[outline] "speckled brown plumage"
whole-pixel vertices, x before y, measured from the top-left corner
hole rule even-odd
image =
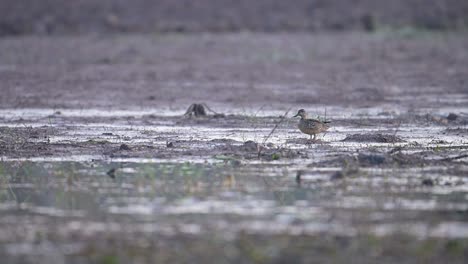
[[[300,116],[301,118],[299,122],[298,127],[299,129],[302,133],[310,135],[310,140],[315,140],[317,134],[324,132],[329,129],[329,126],[327,121],[322,121],[315,119],[308,119],[307,116],[306,112],[304,109],[300,109],[296,115],[294,117]]]

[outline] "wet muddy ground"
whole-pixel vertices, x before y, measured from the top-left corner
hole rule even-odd
[[[383,0],[357,0],[352,2],[339,0],[330,1],[314,0],[295,0],[294,4],[279,0],[258,0],[254,2],[247,0],[198,0],[197,4],[187,0],[172,1],[162,0],[135,0],[130,2],[118,0],[82,0],[78,3],[74,3],[57,0],[43,0],[39,3],[33,1],[21,2],[14,0],[2,0],[0,4],[0,36],[16,36],[24,34],[39,34],[48,35],[86,33],[164,32],[238,32],[243,30],[272,32],[295,31],[310,31],[327,30],[340,31],[353,29],[370,31],[385,27],[415,27],[435,30],[448,29],[466,29],[468,25],[466,14],[468,10],[468,3],[460,0],[431,0],[429,4],[424,0],[394,0],[390,2]]]
[[[356,35],[282,35],[126,36],[116,40],[85,37],[62,37],[54,40],[31,37],[2,40],[0,71],[2,89],[0,119],[0,256],[8,263],[158,263],[164,262],[271,263],[351,262],[356,263],[436,263],[449,260],[453,263],[464,263],[468,253],[468,96],[466,89],[467,42],[465,36],[435,35],[389,37],[385,35]],[[330,130],[313,143],[297,130],[297,120],[292,117],[299,108],[306,108],[311,115],[332,121]],[[183,116],[191,102],[204,102],[221,115],[203,117]]]

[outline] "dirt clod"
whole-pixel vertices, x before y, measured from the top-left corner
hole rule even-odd
[[[261,148],[260,144],[256,143],[257,142],[251,141],[250,140],[245,142],[244,142],[243,146],[241,148],[245,151],[259,151],[260,147]]]
[[[121,144],[119,148],[119,150],[131,150],[130,146],[129,146],[126,144]]]
[[[434,182],[433,180],[428,178],[429,179],[423,179],[421,183],[422,183],[422,185],[431,187],[434,186]]]
[[[455,121],[458,117],[458,115],[454,113],[449,113],[448,117],[447,115],[447,120],[450,121]]]

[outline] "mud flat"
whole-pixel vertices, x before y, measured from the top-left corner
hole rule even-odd
[[[273,135],[265,140],[275,123],[282,120],[274,110],[250,114],[232,109],[222,110],[231,113],[222,118],[205,117],[193,118],[182,117],[183,111],[159,115],[138,111],[108,113],[95,110],[3,110],[1,145],[2,161],[1,242],[3,255],[13,262],[42,260],[55,263],[65,260],[79,263],[90,260],[97,262],[113,259],[120,261],[134,261],[135,254],[144,261],[163,260],[182,261],[193,258],[201,261],[214,257],[227,261],[283,261],[285,254],[303,262],[327,259],[332,255],[340,262],[362,250],[368,253],[356,259],[368,260],[379,256],[391,262],[400,256],[392,252],[434,261],[448,257],[463,263],[468,234],[466,221],[468,180],[466,126],[467,116],[443,125],[424,116],[404,114],[384,117],[371,111],[364,116],[365,109],[356,109],[360,114],[339,118],[349,113],[336,109],[329,117],[336,125],[317,142],[311,143],[295,127],[297,121],[289,117],[283,120]],[[296,244],[313,249],[324,247],[329,251],[303,253]],[[184,247],[183,253],[175,251],[173,247]],[[324,239],[325,244],[313,242]]]
[[[1,40],[0,46],[13,53],[29,46],[21,54],[1,53],[0,75],[4,90],[0,115],[0,256],[8,263],[105,263],[217,262],[222,263],[320,262],[387,263],[436,263],[449,260],[453,263],[464,263],[468,255],[468,97],[466,90],[466,41],[464,36],[419,36],[407,39],[376,35],[320,35],[316,38],[302,35],[263,35],[236,34],[218,36],[118,36],[116,54],[105,48],[111,40],[86,37],[62,37],[47,39],[32,37]],[[298,108],[305,108],[314,116],[326,117],[333,122],[331,129],[312,144],[296,127],[297,120],[291,117]],[[185,109],[193,102],[205,102],[223,116],[183,117]],[[304,57],[274,57],[284,52],[264,53],[266,48],[291,50],[291,42],[298,55],[310,49],[312,53]],[[80,56],[59,50],[66,45],[76,46]],[[344,50],[331,51],[343,40],[352,40]],[[46,52],[55,44],[61,60]],[[260,56],[255,59],[241,55],[243,51]],[[231,47],[235,54],[221,55]],[[150,43],[166,52],[155,52]],[[448,52],[448,46],[457,52],[457,57]],[[195,44],[191,53],[187,43]]]

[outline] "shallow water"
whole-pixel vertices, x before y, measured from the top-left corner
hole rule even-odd
[[[290,118],[283,120],[273,135],[265,140],[282,111],[269,109],[255,117],[241,115],[241,111],[231,110],[235,115],[219,119],[189,119],[176,116],[169,110],[142,110],[104,111],[97,109],[80,110],[50,109],[2,110],[1,127],[7,131],[4,140],[17,138],[10,150],[3,152],[0,170],[0,254],[20,263],[23,258],[39,255],[56,264],[67,258],[81,264],[80,258],[90,259],[89,248],[103,234],[126,245],[136,243],[139,250],[152,248],[150,237],[163,236],[169,241],[184,236],[209,237],[215,234],[227,242],[243,234],[267,236],[315,236],[324,234],[355,238],[364,234],[383,238],[402,233],[421,239],[435,238],[450,239],[468,238],[468,203],[467,156],[447,163],[430,163],[445,158],[456,157],[466,152],[468,145],[465,134],[446,134],[447,127],[466,129],[464,124],[451,125],[416,122],[405,118],[398,109],[383,118],[376,109],[358,109],[351,114],[344,108],[332,107],[330,118],[339,120],[315,145],[307,143],[295,127],[297,120]],[[401,153],[424,156],[424,163],[386,163],[370,166],[331,161],[344,156],[357,158],[361,152],[383,155],[399,147]],[[237,150],[248,140],[273,144],[264,152],[285,149],[299,153],[293,156],[279,156],[270,160],[257,157],[256,151]],[[405,141],[400,143],[348,142],[342,141],[347,135],[356,133],[377,133],[394,134]],[[130,150],[118,150],[121,144],[129,145]],[[337,172],[344,174],[343,178],[333,179]],[[174,147],[167,147],[168,142],[174,142]],[[115,173],[109,175],[109,169],[115,169]],[[423,184],[429,178],[432,184]],[[302,178],[296,178],[299,170]],[[24,146],[35,147],[33,151]]]

